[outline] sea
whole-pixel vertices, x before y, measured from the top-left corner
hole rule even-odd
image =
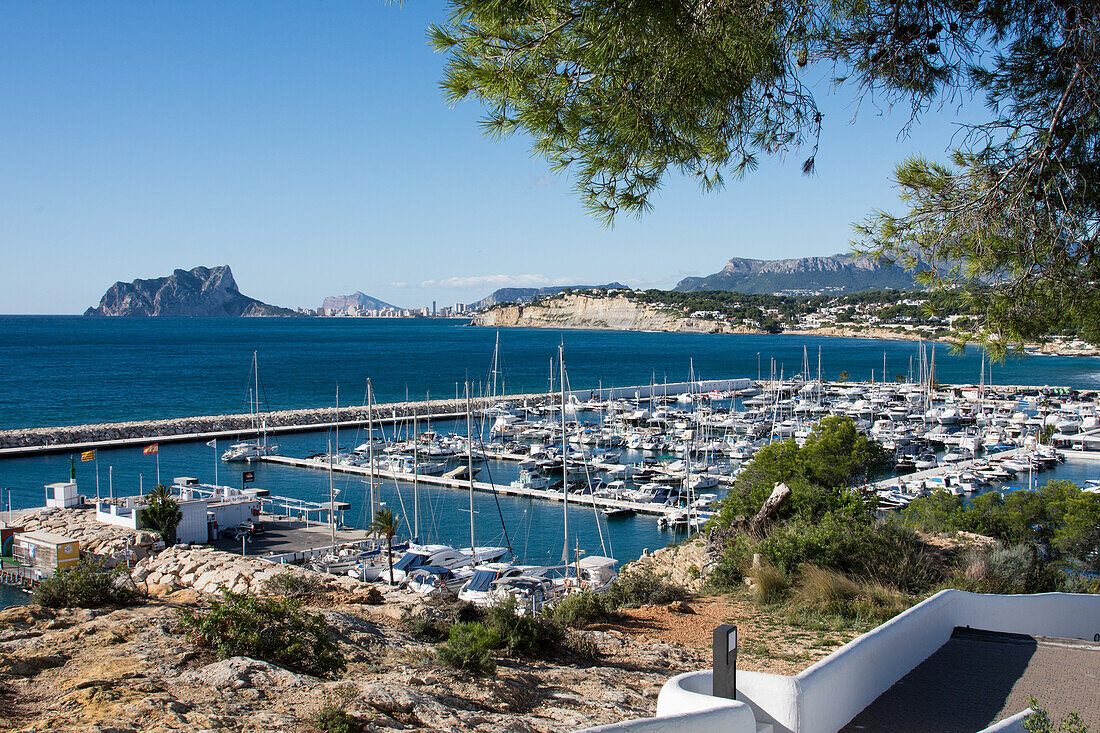
[[[532,329],[491,329],[472,327],[467,320],[322,318],[258,319],[136,319],[0,316],[0,429],[7,429],[248,412],[253,353],[259,362],[261,400],[265,409],[319,408],[340,405],[364,404],[368,377],[379,403],[454,396],[469,380],[474,394],[487,393],[496,371],[498,394],[546,391],[551,386],[552,362],[563,345],[569,388],[583,389],[705,379],[791,375],[803,371],[804,358],[816,376],[819,354],[823,377],[833,379],[845,372],[854,380],[908,378],[919,360],[917,342],[783,335],[744,335]],[[218,462],[216,450],[200,442],[160,445],[159,457],[144,456],[140,448],[100,450],[94,463],[59,455],[0,459],[0,510],[44,506],[44,484],[67,479],[74,466],[82,494],[136,494],[179,475],[236,486],[241,466]],[[564,520],[562,504],[481,493],[474,495],[476,544],[510,545],[519,560],[534,563],[559,562],[564,550]],[[588,554],[607,554],[626,562],[678,539],[646,516],[607,521],[590,506],[570,505],[570,537]],[[1100,389],[1100,357],[1013,356],[986,369],[986,383]],[[420,491],[421,539],[463,546],[469,545],[468,496],[461,490],[434,487]],[[327,472],[261,463],[253,466],[257,485],[275,495],[327,502]],[[948,344],[935,344],[936,380],[946,383],[978,383],[983,359],[975,349],[955,354]],[[353,505],[344,518],[348,526],[366,526],[365,487],[359,476],[336,475],[339,499]],[[278,436],[283,455],[300,456],[323,450],[334,435],[323,431]],[[405,520],[413,517],[411,488],[386,481],[380,498]],[[1100,475],[1100,464],[1067,464],[1041,476],[1079,481]],[[515,464],[489,461],[479,479],[508,483],[519,474]],[[340,432],[339,445],[350,450],[366,436],[351,428]],[[20,599],[20,592],[0,586],[0,607]],[[436,430],[464,432],[464,425],[434,423]]]

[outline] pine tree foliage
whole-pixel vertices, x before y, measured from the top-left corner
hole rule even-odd
[[[779,0],[450,0],[451,17],[430,30],[430,42],[450,55],[442,85],[450,102],[473,98],[485,105],[484,128],[495,137],[522,131],[534,140],[534,151],[559,171],[570,170],[587,209],[609,224],[621,212],[647,212],[653,194],[670,174],[694,176],[706,192],[755,169],[761,156],[801,153],[804,173],[812,172],[823,119],[808,81],[831,67],[840,94],[911,109],[906,127],[927,110],[970,93],[985,98],[991,117],[984,121],[965,121],[949,163],[914,158],[899,164],[895,179],[909,211],[899,214],[876,212],[857,228],[859,249],[914,268],[920,262],[934,266],[919,275],[928,286],[959,291],[985,315],[974,335],[998,352],[1008,344],[1054,331],[1065,317],[1097,324],[1093,338],[1100,337],[1097,174],[1100,169],[1100,113],[1099,3],[1082,0]]]

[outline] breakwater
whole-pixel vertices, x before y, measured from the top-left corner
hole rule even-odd
[[[249,413],[55,427],[31,428],[0,431],[0,457],[68,452],[98,448],[137,446],[153,442],[183,442],[200,440],[250,438],[256,435],[256,425],[265,426],[268,434],[325,430],[335,427],[362,427],[371,423],[386,425],[421,418],[446,419],[466,416],[467,400],[450,398],[425,401],[410,401],[373,405],[369,410],[366,405],[316,408],[266,412],[254,416]],[[692,390],[699,392],[713,390],[743,389],[752,383],[747,379],[726,379],[600,389],[573,390],[567,393],[567,399],[585,401],[595,396],[601,398],[643,398],[679,394]],[[561,400],[561,393],[530,393],[495,398],[477,397],[469,399],[472,410],[480,410],[499,400],[532,404]]]
[[[334,407],[265,412],[255,417],[249,414],[205,416],[0,431],[0,455],[23,455],[142,444],[150,442],[176,442],[244,437],[249,438],[256,436],[256,423],[265,426],[268,434],[328,429],[332,427],[356,427],[368,425],[372,421],[380,425],[410,420],[416,415],[422,418],[447,418],[465,414],[466,401],[451,399],[374,405],[370,410],[365,406]],[[475,411],[488,405],[489,399],[473,398],[471,404]],[[544,400],[547,395],[520,395],[508,399]]]

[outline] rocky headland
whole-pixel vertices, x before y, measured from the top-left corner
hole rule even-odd
[[[624,295],[613,295],[598,297],[580,294],[569,294],[530,304],[497,305],[474,316],[473,323],[478,326],[657,331],[676,331],[710,333],[759,333],[759,331],[709,320],[684,317],[672,310],[632,300]]]
[[[177,269],[169,276],[151,279],[138,279],[128,283],[119,281],[108,289],[97,307],[86,309],[84,316],[141,317],[174,316],[179,317],[216,317],[297,316],[296,311],[267,304],[241,294],[229,266],[223,265],[212,268],[197,267],[189,271]]]

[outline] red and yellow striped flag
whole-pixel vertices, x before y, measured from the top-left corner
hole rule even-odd
[[[143,449],[143,455],[151,455],[158,454],[159,450],[159,445],[155,443],[147,446]]]
[[[81,462],[95,461],[96,457],[96,450],[90,450],[81,453]]]

